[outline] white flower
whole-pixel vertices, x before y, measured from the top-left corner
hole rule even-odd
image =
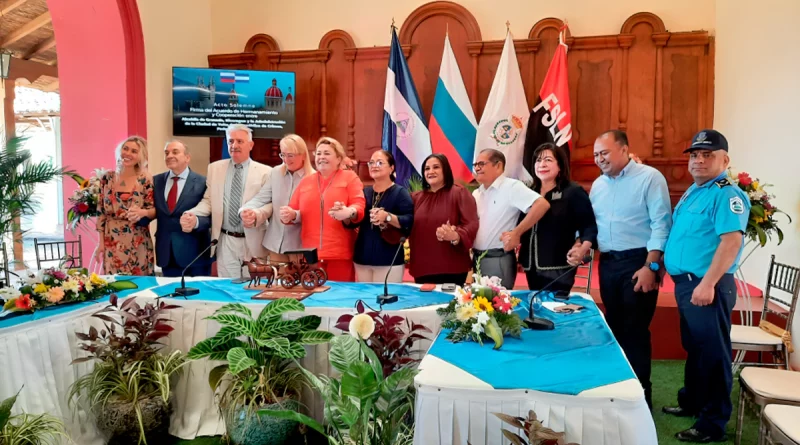
[[[11,287],[5,287],[0,289],[0,299],[6,300],[10,300],[22,296],[18,289]]]
[[[475,334],[479,334],[483,333],[484,329],[483,330],[483,325],[479,324],[480,323],[476,323],[472,325],[472,330]]]
[[[63,282],[62,287],[63,288],[65,292],[67,292],[71,291],[77,294],[79,292],[80,288],[80,283],[76,280],[72,278]]]
[[[487,312],[482,311],[478,313],[477,318],[477,322],[482,325],[484,325],[488,322],[490,317],[489,316]]]
[[[361,313],[363,314],[358,314],[353,317],[349,325],[349,333],[354,337],[366,340],[371,336],[375,328],[375,322],[371,316]]]
[[[86,280],[84,284],[84,287],[87,292],[92,292],[94,288],[94,287],[90,281],[88,280]]]

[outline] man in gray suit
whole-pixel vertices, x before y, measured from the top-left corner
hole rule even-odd
[[[189,149],[183,141],[173,140],[166,144],[164,151],[166,164],[168,171],[154,176],[154,199],[156,212],[157,228],[155,236],[156,264],[161,267],[164,277],[180,277],[184,268],[207,247],[210,241],[209,231],[210,225],[210,217],[198,217],[198,227],[192,231],[187,233],[182,230],[180,219],[184,212],[193,208],[201,201],[206,190],[206,178],[190,170],[188,166],[190,160]],[[187,272],[186,276],[210,276],[209,252],[206,252],[203,258],[198,259]],[[138,224],[145,225],[151,222],[145,218]]]

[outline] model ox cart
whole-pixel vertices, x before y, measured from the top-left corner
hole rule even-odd
[[[289,257],[289,262],[281,262],[263,261],[257,258],[252,259],[247,265],[250,276],[250,281],[248,287],[271,287],[277,281],[284,288],[291,289],[299,285],[308,290],[312,290],[325,284],[327,280],[327,275],[320,265],[317,255],[317,250],[313,248],[284,252]]]

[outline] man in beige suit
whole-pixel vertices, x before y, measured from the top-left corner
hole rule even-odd
[[[198,224],[197,216],[211,216],[211,237],[220,240],[216,248],[217,275],[221,277],[239,277],[242,272],[242,261],[248,261],[254,257],[263,257],[267,255],[261,243],[267,226],[245,228],[239,214],[242,205],[254,197],[265,183],[269,183],[272,167],[250,160],[250,153],[253,147],[252,130],[245,125],[231,125],[225,131],[231,158],[214,162],[208,168],[206,193],[200,203],[181,217],[182,228],[186,233],[194,230]]]

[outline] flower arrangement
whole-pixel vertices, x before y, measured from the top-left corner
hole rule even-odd
[[[359,300],[356,305],[356,315],[346,314],[339,317],[336,324],[336,328],[349,333],[354,337],[363,339],[369,348],[374,351],[381,363],[384,375],[388,376],[405,366],[415,364],[420,361],[412,357],[414,343],[418,340],[429,340],[422,334],[432,332],[428,328],[420,324],[414,323],[404,317],[382,313],[378,311],[366,311],[364,303]]]
[[[97,208],[100,192],[100,179],[109,171],[105,169],[94,169],[94,175],[86,179],[78,175],[72,175],[73,179],[79,184],[79,188],[75,190],[69,200],[72,206],[67,213],[67,217],[69,226],[73,231],[85,220],[99,215]]]
[[[516,338],[520,338],[523,322],[513,309],[522,301],[512,296],[509,291],[502,286],[498,277],[491,277],[481,276],[478,268],[472,284],[464,288],[460,287],[456,288],[455,297],[445,308],[437,309],[437,313],[443,317],[442,328],[450,330],[445,338],[453,342],[468,341],[476,341],[482,345],[484,340],[490,339],[494,341],[495,345],[493,349],[500,349],[503,344],[503,337],[508,335]]]
[[[49,268],[25,279],[26,283],[18,289],[10,288],[2,288],[2,296],[6,301],[2,309],[13,312],[29,312],[55,305],[94,300],[98,299],[113,292],[138,288],[132,281],[118,281],[103,278],[94,273],[90,275],[86,269],[63,269]]]
[[[754,179],[746,172],[741,172],[735,175],[729,169],[729,179],[748,195],[750,200],[751,208],[746,231],[748,238],[763,247],[767,242],[775,234],[778,240],[778,244],[782,243],[784,236],[775,219],[775,215],[779,213],[785,214],[791,223],[792,219],[786,213],[780,210],[770,202],[776,197],[770,194],[764,189],[771,184],[761,183],[758,178]]]

